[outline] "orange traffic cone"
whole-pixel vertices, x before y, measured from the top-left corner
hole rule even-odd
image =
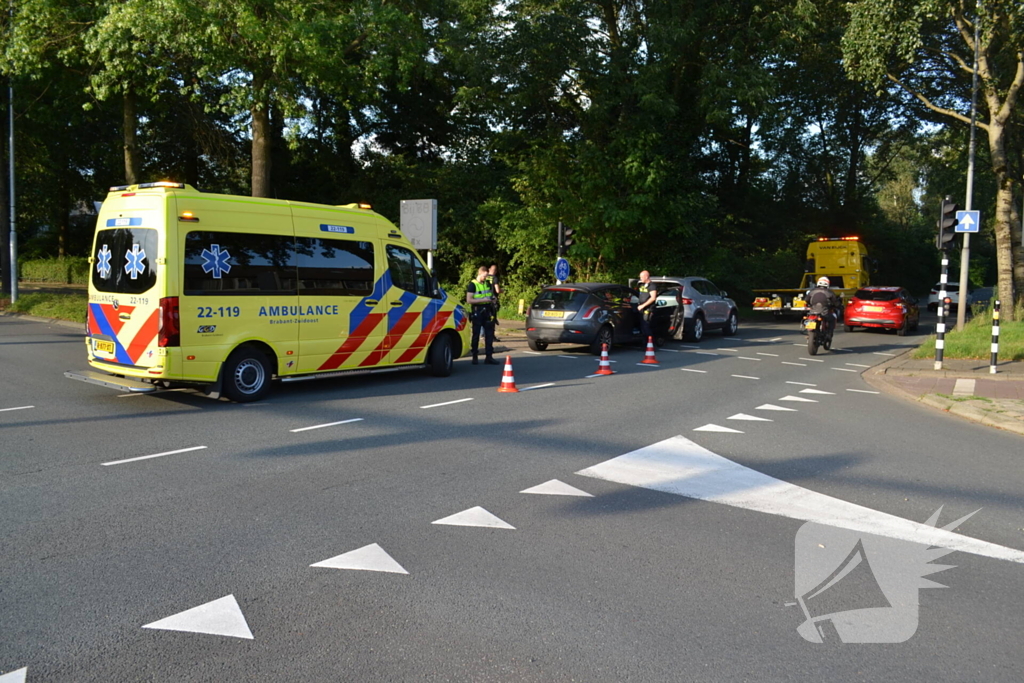
[[[603,344],[602,351],[600,358],[599,367],[595,375],[610,375],[615,374],[611,367],[608,351],[608,344]]]
[[[657,365],[658,362],[655,356],[653,337],[649,337],[644,358],[641,362],[641,364],[650,365]]]
[[[515,384],[511,359],[510,355],[506,357],[502,381],[497,391],[501,393],[518,393],[519,391]]]

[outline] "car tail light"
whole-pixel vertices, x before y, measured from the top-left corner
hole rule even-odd
[[[582,317],[583,320],[587,320],[591,319],[596,312],[600,310],[600,306],[594,305],[587,310]]]
[[[533,327],[529,327],[528,329],[527,327],[527,331],[536,331],[537,328]]]
[[[694,302],[691,298],[687,298],[684,297],[680,298],[680,303],[683,305],[690,305]]]
[[[178,297],[166,297],[160,299],[160,326],[158,336],[158,347],[176,347],[180,346],[180,325],[179,302]]]

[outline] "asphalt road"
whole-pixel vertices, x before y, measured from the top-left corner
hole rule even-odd
[[[27,681],[590,681],[1021,680],[1024,564],[958,551],[937,562],[957,567],[929,577],[949,588],[920,590],[916,632],[902,643],[854,644],[834,637],[813,645],[796,632],[805,616],[795,597],[795,546],[802,521],[784,515],[791,488],[814,500],[824,515],[849,503],[919,523],[943,506],[939,527],[980,508],[957,532],[1017,551],[1024,550],[1024,440],[874,392],[858,374],[916,341],[882,333],[837,333],[836,350],[808,360],[795,324],[744,324],[735,339],[712,333],[695,349],[673,345],[658,351],[659,367],[639,367],[642,349],[615,349],[615,377],[593,377],[595,358],[570,347],[512,355],[518,388],[554,384],[518,394],[497,394],[502,369],[459,362],[452,377],[440,380],[417,372],[286,385],[261,404],[237,405],[182,391],[124,398],[109,390],[64,379],[62,371],[86,367],[78,331],[10,318],[0,321],[0,673],[27,667]],[[715,485],[752,503],[712,502],[576,473],[679,435],[662,449],[701,447],[729,461]],[[309,566],[376,543],[408,574]],[[214,601],[224,614],[177,621],[230,636],[142,627]],[[431,524],[479,505],[514,529]],[[554,478],[592,497],[521,494]],[[643,473],[663,489],[686,481],[656,462]],[[845,593],[850,605],[877,589],[851,574]],[[750,483],[764,474],[779,480],[779,488]],[[772,421],[729,419],[742,413]],[[160,457],[103,465],[168,452]]]

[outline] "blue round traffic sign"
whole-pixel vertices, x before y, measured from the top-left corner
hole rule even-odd
[[[569,278],[571,270],[568,260],[560,257],[556,261],[554,271],[556,279],[560,281],[565,281]]]

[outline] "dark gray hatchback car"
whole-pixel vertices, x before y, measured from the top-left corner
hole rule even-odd
[[[526,332],[530,349],[542,352],[551,343],[567,343],[587,345],[594,354],[600,354],[603,345],[640,342],[639,318],[636,311],[637,291],[625,286],[609,283],[572,283],[545,287],[532,303],[526,319]],[[652,327],[659,338],[666,336],[669,317],[669,311],[656,309]]]

